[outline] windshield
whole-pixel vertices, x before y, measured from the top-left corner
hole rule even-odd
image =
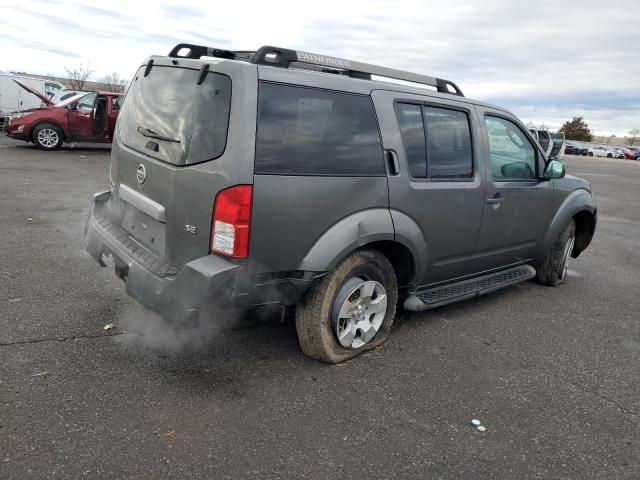
[[[127,100],[124,104],[120,113],[116,135],[123,144],[163,161],[178,165],[194,164],[220,157],[225,149],[231,101],[231,81],[229,77],[213,72],[202,74],[200,70],[175,67],[153,66],[145,78],[143,67],[136,74],[127,93]]]
[[[74,95],[56,104],[56,107],[63,107],[72,103],[85,96],[90,95],[96,95],[93,93],[87,94],[86,92],[82,92]]]

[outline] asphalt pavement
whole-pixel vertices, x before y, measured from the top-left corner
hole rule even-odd
[[[350,362],[331,367],[305,357],[297,344],[294,324],[274,318],[241,320],[235,328],[209,332],[197,350],[172,330],[136,331],[152,322],[124,293],[111,268],[100,268],[83,249],[83,229],[92,192],[107,189],[109,150],[102,146],[80,145],[48,153],[4,137],[0,139],[0,479],[124,479],[359,478],[638,479],[640,473],[640,162],[567,156],[568,172],[591,180],[600,214],[593,245],[571,265],[569,282],[555,289],[531,282],[423,314],[402,315],[387,344]],[[482,434],[469,425],[472,418],[478,418],[488,430]]]

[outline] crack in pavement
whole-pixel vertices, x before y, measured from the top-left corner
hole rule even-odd
[[[137,335],[136,333],[126,332],[121,332],[119,333],[105,334],[83,335],[76,335],[63,337],[43,338],[39,339],[21,340],[14,341],[12,342],[0,343],[0,347],[10,346],[14,345],[31,344],[56,341],[58,342],[62,342],[70,340],[83,339],[89,339],[102,338],[113,337],[123,335]]]

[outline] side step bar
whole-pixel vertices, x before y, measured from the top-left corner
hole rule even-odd
[[[536,275],[536,270],[527,264],[490,274],[450,284],[417,291],[406,299],[403,306],[408,311],[422,311],[481,295],[512,285],[523,282],[532,278]]]

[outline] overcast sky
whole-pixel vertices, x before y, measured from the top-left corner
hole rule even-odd
[[[268,44],[315,52],[394,67],[446,78],[456,82],[467,96],[508,107],[522,119],[556,128],[572,116],[583,116],[597,135],[623,135],[640,124],[640,1],[540,0],[516,1],[503,0],[431,1],[295,1],[156,1],[152,2],[109,0],[98,2],[78,1],[0,0],[0,70],[63,75],[65,67],[89,61],[97,68],[92,80],[114,71],[128,80],[142,61],[151,54],[167,54],[176,43],[190,42],[231,49],[252,49]]]

